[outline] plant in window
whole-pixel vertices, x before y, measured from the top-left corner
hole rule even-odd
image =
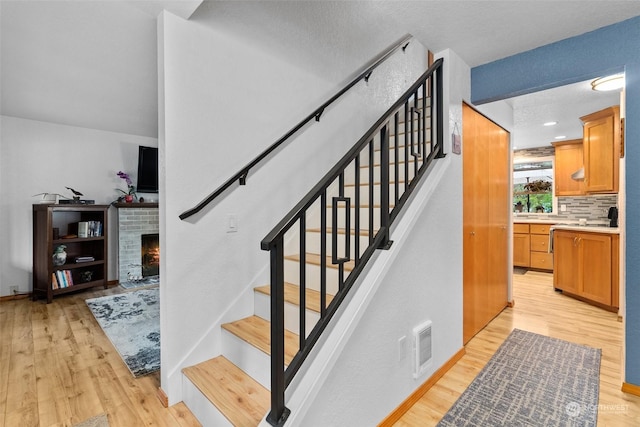
[[[524,185],[524,187],[527,191],[534,192],[542,192],[549,191],[551,188],[551,182],[546,181],[542,180],[536,180],[531,182]]]

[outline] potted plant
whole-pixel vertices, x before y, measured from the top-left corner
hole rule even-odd
[[[135,197],[137,199],[135,188],[128,174],[121,171],[120,170],[117,174],[121,179],[125,180],[127,187],[127,191],[120,189],[116,189],[124,194],[117,200],[123,200],[127,203],[132,203]]]

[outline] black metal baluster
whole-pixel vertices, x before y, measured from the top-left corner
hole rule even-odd
[[[422,166],[424,167],[426,161],[427,155],[427,141],[426,143],[427,137],[426,127],[427,107],[426,102],[427,98],[426,94],[427,90],[426,81],[421,85],[423,95],[422,102],[422,125],[423,133],[422,140],[423,138],[422,157],[423,162]]]
[[[404,191],[406,192],[408,188],[409,182],[409,135],[408,137],[409,131],[409,125],[408,120],[410,120],[409,107],[409,99],[405,103],[405,141],[404,148],[405,174],[404,181],[405,179]]]
[[[389,139],[388,124],[385,124],[380,131],[381,147],[381,173],[381,190],[380,213],[380,230],[385,234],[379,248],[388,249],[392,243],[389,238],[390,235],[389,230],[390,220],[389,211],[390,207],[389,202],[389,189],[390,185],[389,180]]]
[[[354,265],[357,266],[360,260],[360,211],[361,213],[360,206],[360,153],[355,158],[354,166],[355,172],[355,189],[354,212],[355,217],[354,220],[354,234],[355,238],[354,245]]]
[[[271,411],[267,418],[272,425],[282,425],[290,413],[289,409],[285,407],[285,389],[286,387],[284,369],[285,364],[284,335],[284,256],[283,239],[281,236],[273,245],[270,250],[271,272],[271,312],[270,316],[271,320]]]
[[[435,97],[437,101],[436,109],[437,107],[437,115],[439,119],[436,126],[437,130],[437,143],[438,147],[437,151],[438,153],[436,158],[442,158],[446,156],[443,145],[444,141],[443,134],[443,127],[442,125],[444,120],[443,115],[443,78],[442,67],[435,72],[436,79]],[[434,104],[432,101],[432,109]]]
[[[327,267],[326,263],[327,255],[327,241],[326,243],[327,224],[326,213],[327,205],[326,188],[321,194],[320,202],[321,202],[320,236],[321,240],[320,272],[320,294],[321,304],[320,311],[321,317],[325,316],[326,312],[327,278]]]
[[[417,146],[420,147],[420,113],[418,109],[418,93],[417,88],[413,96],[414,110],[418,115],[416,135],[417,137]],[[412,155],[414,158],[414,179],[418,174],[418,161],[420,156],[420,152],[414,152],[413,135],[413,127],[412,130]],[[412,125],[414,119],[412,115]]]
[[[374,236],[374,223],[373,198],[374,194],[373,190],[374,178],[374,140],[372,139],[369,143],[369,185],[368,189],[369,197],[368,209],[369,217],[369,245],[373,244]]]
[[[306,211],[303,211],[299,219],[300,245],[299,252],[300,250],[299,275],[299,298],[300,302],[299,307],[299,349],[304,348],[306,337],[306,259]]]
[[[394,113],[394,181],[394,204],[397,205],[399,198],[399,184],[400,180],[399,169],[399,139],[398,135],[399,117],[399,112]]]

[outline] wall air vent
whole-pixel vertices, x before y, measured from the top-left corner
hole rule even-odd
[[[427,321],[413,328],[413,332],[414,368],[413,378],[417,378],[425,372],[431,363],[432,359],[432,321]]]

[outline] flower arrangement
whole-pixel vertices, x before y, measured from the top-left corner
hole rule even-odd
[[[128,192],[121,189],[116,189],[124,195],[118,200],[123,199],[127,202],[132,202],[133,198],[137,198],[136,194],[135,187],[132,183],[132,181],[127,173],[120,171],[117,174],[117,176],[126,181],[127,188]]]

